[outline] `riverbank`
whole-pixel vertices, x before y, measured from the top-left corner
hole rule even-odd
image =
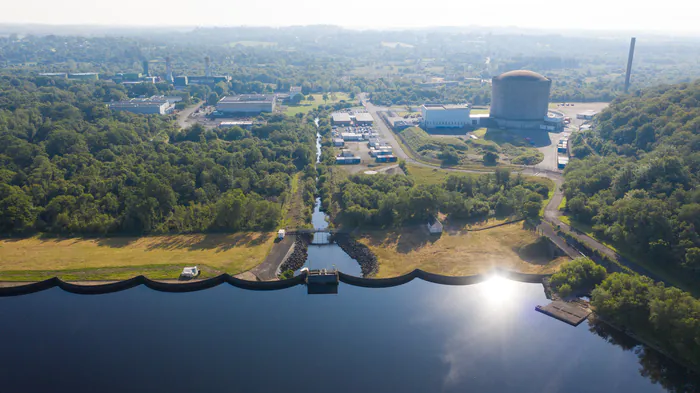
[[[0,239],[0,281],[40,281],[53,277],[81,281],[104,280],[122,280],[141,275],[156,279],[177,279],[184,266],[200,266],[203,278],[216,276],[222,273],[237,274],[251,269],[264,260],[274,244],[275,233],[250,232],[233,234],[203,234],[133,237],[73,238],[36,237],[20,239]]]

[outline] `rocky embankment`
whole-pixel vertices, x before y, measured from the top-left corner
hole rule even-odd
[[[284,272],[290,270],[296,271],[302,267],[306,261],[308,256],[308,245],[312,238],[308,235],[296,235],[295,240],[294,249],[291,255],[284,261],[280,267],[280,272]]]
[[[349,235],[347,234],[335,234],[333,239],[341,248],[347,254],[358,262],[361,268],[363,277],[370,277],[375,275],[378,271],[378,265],[377,258],[367,246],[358,242]]]

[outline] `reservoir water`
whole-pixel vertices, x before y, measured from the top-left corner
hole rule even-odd
[[[116,293],[101,295],[74,295],[56,288],[24,296],[0,298],[0,337],[4,338],[0,360],[0,392],[262,392],[295,391],[314,392],[633,392],[637,393],[666,391],[656,380],[669,384],[693,383],[660,356],[613,337],[601,338],[586,322],[575,328],[534,311],[535,305],[547,303],[542,286],[497,278],[471,286],[444,286],[417,280],[394,288],[372,289],[341,284],[338,295],[307,295],[303,285],[279,291],[249,291],[225,285],[193,293],[161,293],[142,286]]]
[[[361,268],[357,261],[353,259],[348,255],[336,244],[330,244],[328,245],[310,245],[308,249],[308,257],[306,262],[302,267],[308,267],[309,269],[336,268],[344,273],[360,277],[362,276]],[[314,209],[312,216],[312,224],[315,229],[324,229],[328,228],[327,215],[321,211],[321,198],[316,198]],[[317,158],[316,163],[320,162],[321,152],[321,136],[317,131],[317,139],[316,143],[317,153]],[[328,233],[315,233],[314,243],[327,237]],[[315,119],[316,125],[318,128],[318,119]]]

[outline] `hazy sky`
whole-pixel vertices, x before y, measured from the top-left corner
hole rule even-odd
[[[5,2],[0,13],[0,23],[84,24],[123,25],[233,26],[238,25],[279,26],[317,24],[331,24],[349,27],[377,29],[399,27],[456,26],[476,25],[485,26],[513,26],[533,28],[555,28],[658,31],[700,33],[700,0],[666,0],[662,2],[619,0],[556,1],[548,0],[494,0],[481,2],[458,0],[419,1],[411,0],[355,0],[347,1],[307,0],[264,0],[154,1],[132,0],[105,1],[83,0],[13,0]]]

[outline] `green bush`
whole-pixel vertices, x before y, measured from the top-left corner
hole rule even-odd
[[[597,264],[588,258],[581,257],[562,265],[560,271],[552,275],[550,282],[552,289],[563,296],[567,296],[562,292],[567,290],[569,294],[573,292],[579,293],[582,292],[590,292],[595,286],[599,284],[605,279],[607,272],[605,268]]]
[[[279,278],[282,280],[289,279],[294,277],[294,271],[290,269],[287,270],[281,273]]]

